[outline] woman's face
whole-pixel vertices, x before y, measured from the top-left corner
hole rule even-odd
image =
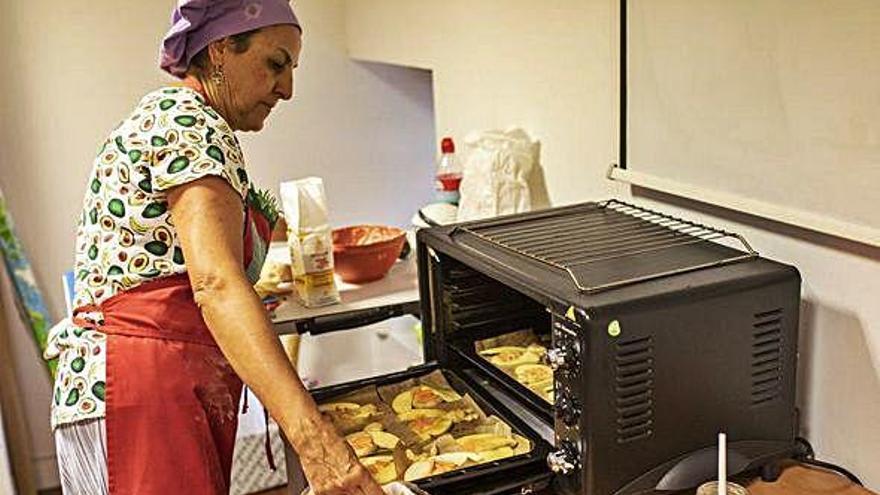
[[[293,96],[293,71],[298,65],[302,45],[300,30],[292,25],[278,25],[261,29],[250,38],[249,48],[242,53],[237,53],[228,47],[224,50],[223,68],[227,84],[230,90],[230,105],[228,118],[235,129],[245,131],[257,131],[261,130],[268,115],[279,100],[290,100]]]

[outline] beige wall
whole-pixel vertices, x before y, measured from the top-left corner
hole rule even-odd
[[[159,41],[166,28],[173,0],[65,2],[52,0],[0,1],[0,70],[0,182],[54,317],[61,317],[64,305],[59,275],[72,265],[74,226],[91,162],[101,140],[133,107],[142,94],[169,80],[155,66]],[[263,133],[241,137],[249,165],[257,182],[277,190],[278,181],[314,174],[324,176],[335,225],[368,221],[406,226],[413,212],[430,197],[434,141],[430,72],[350,61],[345,54],[343,4],[338,0],[300,0],[295,3],[306,30],[302,60],[296,75],[296,97],[292,103],[279,105]],[[53,448],[48,428],[50,386],[24,330],[15,327],[19,379],[29,393],[25,398],[42,486],[54,485]]]
[[[550,195],[556,204],[603,198],[615,193],[629,198],[632,192],[604,178],[607,166],[616,156],[616,78],[617,0],[558,0],[539,3],[523,0],[453,0],[412,2],[408,0],[347,0],[349,51],[356,58],[429,68],[435,72],[435,108],[438,134],[462,136],[471,130],[518,125],[542,140],[542,154]],[[880,410],[880,307],[880,251],[772,223],[654,195],[646,199],[644,192],[635,198],[638,202],[742,232],[766,256],[797,265],[804,277],[801,354],[800,401],[803,407],[803,433],[815,444],[820,457],[849,467],[875,489],[880,488],[880,432],[875,413]]]

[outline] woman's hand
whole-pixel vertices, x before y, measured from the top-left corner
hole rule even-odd
[[[312,495],[384,495],[382,489],[372,478],[369,472],[361,465],[344,439],[339,436],[331,423],[322,417],[318,417],[304,421],[299,427],[299,431],[288,434],[288,438],[298,438],[296,449],[302,467],[310,486]]]

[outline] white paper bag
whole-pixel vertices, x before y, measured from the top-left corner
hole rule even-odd
[[[549,200],[540,163],[540,142],[532,140],[523,129],[510,129],[506,131],[493,130],[472,133],[465,139],[465,158],[463,164],[463,178],[460,188],[460,200],[457,221],[466,221],[522,212],[549,207]]]

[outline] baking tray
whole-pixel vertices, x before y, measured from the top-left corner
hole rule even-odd
[[[433,495],[508,495],[540,490],[548,485],[551,475],[545,461],[551,447],[520,418],[510,412],[497,398],[482,392],[464,377],[451,370],[442,368],[435,363],[428,363],[399,372],[316,389],[311,392],[317,403],[324,403],[367,386],[381,386],[424,376],[439,370],[457,393],[469,395],[488,416],[495,415],[509,425],[514,432],[530,440],[534,448],[529,453],[509,458],[468,467],[415,481],[415,485]]]

